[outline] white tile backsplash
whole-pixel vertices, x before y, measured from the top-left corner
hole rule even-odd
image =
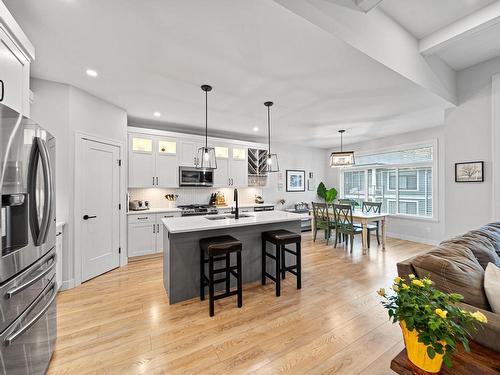
[[[129,191],[129,195],[131,200],[137,199],[142,200],[146,200],[150,202],[150,207],[155,208],[161,208],[170,207],[170,202],[165,199],[165,194],[175,194],[180,195],[174,205],[197,204],[208,204],[211,194],[219,191],[223,193],[227,204],[232,206],[233,202],[233,188],[176,188],[169,189],[155,188],[131,188]],[[240,203],[253,203],[256,195],[262,195],[262,188],[238,188]],[[277,202],[267,202],[265,203],[273,204]]]

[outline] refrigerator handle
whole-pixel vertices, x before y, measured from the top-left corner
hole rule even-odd
[[[52,218],[53,194],[53,188],[52,174],[50,162],[49,153],[45,142],[41,138],[37,137],[36,138],[40,152],[44,178],[44,203],[45,201],[44,209],[44,213],[41,225],[40,226],[40,242],[45,243],[48,231],[50,226],[50,222]]]
[[[45,241],[49,226],[49,223],[52,215],[51,210],[52,206],[53,194],[52,178],[49,158],[47,149],[43,140],[38,137],[33,137],[33,144],[30,156],[28,180],[29,197],[30,225],[34,241],[34,246],[41,246]],[[38,169],[38,163],[40,159],[43,168],[44,192],[44,211],[41,223],[39,223],[37,215],[36,190],[36,181]]]

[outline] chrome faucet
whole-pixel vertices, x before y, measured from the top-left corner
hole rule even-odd
[[[238,194],[238,190],[236,189],[234,189],[234,200],[236,203],[235,212],[234,210],[235,219],[239,219],[239,211]]]

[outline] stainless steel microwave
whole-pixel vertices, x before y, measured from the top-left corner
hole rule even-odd
[[[179,166],[179,186],[194,186],[209,187],[213,186],[214,178],[214,170],[210,169],[200,169],[192,167],[187,167]]]

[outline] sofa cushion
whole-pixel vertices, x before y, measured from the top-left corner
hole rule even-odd
[[[491,263],[487,267],[485,272],[484,281],[484,287],[487,298],[493,312],[500,314],[500,268],[495,265]]]
[[[485,236],[483,231],[471,231],[464,235],[442,242],[441,245],[450,246],[456,245],[460,246],[464,246],[471,250],[474,255],[484,270],[489,263],[493,263],[500,267],[500,258],[496,252],[495,247],[489,237]]]
[[[464,302],[482,309],[490,310],[483,286],[484,270],[479,263],[470,249],[463,245],[456,243],[444,243],[440,246],[414,258],[412,263],[416,273],[419,278],[429,276],[435,284],[435,287],[447,293],[459,293],[464,296]]]

